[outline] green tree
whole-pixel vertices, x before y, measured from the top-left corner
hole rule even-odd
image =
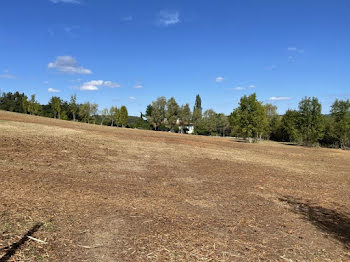
[[[216,135],[218,123],[218,119],[217,115],[215,111],[211,109],[207,109],[203,114],[202,118],[196,122],[194,126],[194,130],[195,134],[204,135]]]
[[[156,99],[158,100],[152,102],[152,111],[151,116],[149,119],[149,120],[153,125],[155,129],[155,130],[159,130],[161,125],[164,123],[165,116],[166,112],[166,104],[167,102],[165,97],[160,97]]]
[[[231,123],[233,122],[236,124],[235,129],[238,135],[242,136],[249,139],[251,142],[251,138],[256,139],[260,138],[266,129],[268,123],[267,122],[266,110],[264,106],[256,99],[256,95],[255,93],[248,96],[243,96],[240,100],[239,106],[231,115]],[[234,117],[234,121],[232,121],[232,117]]]
[[[151,104],[147,106],[146,111],[146,117],[149,118],[147,117],[152,117],[152,114],[153,108]]]
[[[30,101],[28,101],[27,110],[29,114],[33,115],[35,111],[35,105],[37,102],[35,98],[35,94],[32,94],[31,97]]]
[[[122,126],[122,127],[126,127],[128,123],[128,111],[126,107],[127,106],[121,106],[120,111],[120,122]]]
[[[79,108],[79,113],[80,117],[84,122],[89,123],[90,117],[91,108],[90,110],[90,104],[89,102],[85,102],[85,103],[80,105]]]
[[[109,113],[108,108],[103,108],[105,109],[101,110],[101,119],[102,117],[101,121],[101,125],[103,125],[104,122],[107,117],[108,117]]]
[[[117,107],[115,107],[114,114],[114,118],[115,124],[116,126],[120,126],[121,124],[121,118],[120,109]]]
[[[190,107],[188,103],[187,103],[181,107],[180,112],[180,119],[182,124],[185,125],[189,125],[191,122],[192,116]]]
[[[69,107],[73,117],[73,121],[76,121],[76,117],[78,109],[76,94],[72,94],[74,95],[71,95],[70,100]]]
[[[271,137],[275,137],[277,132],[278,132],[279,124],[280,120],[278,115],[277,112],[277,106],[273,105],[268,103],[264,105],[266,113],[267,121],[268,123],[265,131],[264,136],[266,139],[270,139]]]
[[[167,121],[170,127],[170,131],[171,129],[172,131],[177,124],[177,120],[179,119],[179,106],[176,101],[173,97],[168,100],[167,105],[166,115]]]
[[[98,104],[94,103],[93,103],[91,104],[90,105],[90,114],[93,118],[94,122],[94,124],[96,124],[96,120],[98,109]]]
[[[344,149],[346,145],[350,140],[350,100],[346,100],[346,101],[337,99],[333,104],[331,108],[331,115],[333,119],[334,123],[334,132],[340,144],[340,147]]]
[[[115,119],[115,113],[117,108],[113,106],[111,106],[111,108],[109,110],[109,117],[111,121],[111,126],[113,126]]]
[[[28,110],[28,97],[26,96],[24,96],[22,100],[22,103],[23,113],[27,114]]]
[[[222,113],[218,114],[217,115],[217,122],[216,127],[217,129],[217,133],[223,135],[221,136],[225,136],[225,133],[226,131],[229,127],[229,120],[227,116],[226,116]]]
[[[55,118],[59,118],[60,120],[61,116],[61,104],[62,102],[60,98],[55,96],[51,97],[51,99],[49,103],[51,107],[52,113],[53,111],[53,117]]]
[[[202,111],[201,98],[199,94],[197,94],[194,107],[193,112],[193,123],[195,123],[201,119],[202,119]]]
[[[299,130],[301,134],[303,143],[306,145],[313,145],[319,142],[323,135],[324,127],[323,115],[321,113],[321,105],[316,97],[310,98],[306,97],[300,101],[299,106]]]
[[[281,131],[282,141],[291,142],[297,142],[300,140],[299,123],[299,115],[298,111],[294,110],[287,110],[283,116],[282,115],[281,126],[280,124]]]

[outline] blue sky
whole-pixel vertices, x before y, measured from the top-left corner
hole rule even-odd
[[[175,97],[178,102],[193,104],[197,93],[201,94],[203,107],[230,114],[242,95],[256,92],[260,101],[277,104],[280,114],[289,108],[295,108],[303,96],[317,96],[323,104],[323,112],[328,112],[330,104],[337,98],[350,99],[350,1],[346,0],[306,0],[196,0],[152,0],[146,1],[82,0],[2,0],[0,11],[0,91],[19,91],[28,94],[35,93],[40,103],[46,103],[53,94],[68,100],[71,94],[76,93],[80,102],[88,101],[99,103],[100,109],[114,105],[127,105],[130,114],[137,115],[158,96]]]

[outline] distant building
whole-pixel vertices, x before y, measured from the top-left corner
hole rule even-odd
[[[184,127],[188,130],[187,133],[189,134],[193,134],[194,132],[194,126],[195,125],[191,124]]]

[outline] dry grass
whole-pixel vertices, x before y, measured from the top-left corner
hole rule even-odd
[[[312,149],[269,142],[257,144],[240,143],[228,138],[201,137],[97,126],[17,114],[0,111],[0,258],[36,224],[44,223],[32,236],[49,243],[47,245],[31,240],[18,247],[8,261],[215,261],[350,261],[350,213],[350,152],[328,149]]]

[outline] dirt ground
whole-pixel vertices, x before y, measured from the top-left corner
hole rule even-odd
[[[270,142],[250,144],[235,141],[231,138],[205,137],[99,126],[31,116],[0,111],[0,261],[274,261],[350,261],[350,152],[323,148],[307,148]]]

